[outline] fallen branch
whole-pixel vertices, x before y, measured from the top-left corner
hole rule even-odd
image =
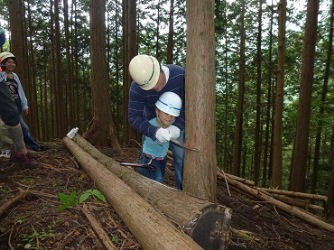
[[[99,223],[92,214],[90,210],[87,206],[84,205],[81,210],[89,221],[94,231],[103,244],[106,248],[108,250],[116,250],[117,248],[112,242],[109,238],[108,234],[107,234]]]
[[[29,191],[23,191],[20,189],[19,188],[19,193],[13,198],[5,202],[0,208],[0,218],[12,207],[19,201],[23,199],[27,196],[29,196],[34,195]]]
[[[267,202],[270,203],[283,211],[287,212],[308,223],[318,227],[321,228],[325,229],[329,231],[334,232],[334,226],[325,222],[322,220],[294,206],[289,205],[277,200],[261,191],[254,188],[252,188],[238,181],[228,178],[228,182],[235,187],[236,187],[245,192],[259,199]]]

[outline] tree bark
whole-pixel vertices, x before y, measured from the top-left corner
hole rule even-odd
[[[332,0],[331,5],[329,23],[328,39],[326,64],[325,69],[324,79],[322,87],[321,100],[321,104],[319,110],[319,115],[321,119],[324,115],[327,116],[325,113],[325,105],[327,105],[327,100],[328,86],[329,78],[331,74],[331,66],[333,50],[333,46],[334,18],[334,1]],[[314,149],[313,174],[312,177],[312,185],[311,192],[315,193],[317,188],[318,172],[321,152],[320,153],[322,135],[323,133],[323,123],[318,121],[317,128],[316,139]]]
[[[236,126],[234,135],[233,160],[233,164],[232,173],[237,176],[240,176],[241,156],[242,149],[243,123],[244,101],[244,96],[245,74],[245,29],[244,25],[245,7],[245,0],[242,1],[242,6],[240,22],[241,25],[240,36],[239,63],[238,84],[238,100],[237,105],[236,122]]]
[[[171,0],[170,2],[169,15],[169,27],[167,43],[167,59],[166,63],[168,64],[172,64],[173,62],[173,58],[174,40],[174,0]]]
[[[326,217],[329,219],[334,220],[334,126],[333,126],[331,138],[331,143],[330,160],[330,164],[329,166],[331,170],[330,171],[329,178],[328,197],[328,205],[326,209]]]
[[[90,23],[91,31],[91,37],[92,81],[93,89],[94,117],[92,123],[85,135],[90,141],[96,145],[110,146],[117,151],[121,151],[120,145],[118,141],[116,129],[111,113],[109,88],[108,77],[108,68],[106,50],[105,12],[106,0],[91,0],[91,25]]]
[[[286,0],[281,0],[279,4],[279,17],[278,52],[277,84],[276,91],[275,101],[276,105],[274,110],[273,143],[273,156],[272,179],[272,185],[275,187],[282,187],[282,126],[283,104],[284,89],[285,55],[285,36],[286,30],[285,26],[286,22]]]
[[[186,66],[187,64],[185,89],[186,97],[186,138],[187,144],[198,147],[198,145],[205,150],[200,153],[192,153],[188,151],[185,156],[183,189],[194,196],[212,201],[216,200],[217,171],[216,152],[216,136],[215,111],[216,103],[215,80],[215,44],[214,21],[214,0],[209,0],[205,1],[201,0],[186,0],[187,14],[187,49]]]
[[[261,61],[262,51],[261,47],[262,41],[262,10],[263,0],[259,0],[258,22],[259,20],[258,26],[257,41],[256,64],[257,71],[256,82],[256,109],[255,107],[256,112],[255,119],[254,152],[253,173],[253,177],[256,184],[258,184],[260,176],[261,157],[262,151],[262,121],[262,82]]]
[[[224,249],[228,234],[231,215],[231,210],[223,206],[204,200],[192,196],[186,193],[154,181],[143,176],[132,170],[122,166],[111,158],[103,154],[78,134],[73,139],[84,151],[89,152],[89,154],[114,174],[120,178],[140,195],[172,221],[179,225],[182,230],[191,237],[203,247],[207,248],[213,245],[209,239],[213,235],[216,243],[219,242],[220,247],[216,249]]]
[[[179,249],[187,249],[191,250],[196,249],[202,249],[191,238],[177,230],[175,226],[172,224],[140,196],[136,193],[127,185],[115,175],[100,163],[91,157],[88,153],[83,151],[76,143],[69,138],[65,137],[63,140],[68,148],[76,158],[83,169],[94,182],[97,187],[105,196],[110,205],[111,205],[122,219],[144,249],[168,249],[172,250]]]
[[[130,140],[140,138],[139,134],[129,125],[128,116],[128,109],[129,91],[132,80],[129,71],[128,66],[132,58],[137,55],[138,51],[137,38],[137,27],[136,23],[137,19],[137,13],[136,8],[137,4],[136,1],[123,1],[122,5],[123,11],[122,19],[123,35],[123,89],[123,116],[124,130],[123,144],[129,144]]]
[[[319,1],[308,1],[307,8],[306,30],[304,40],[303,56],[301,74],[300,91],[300,95],[298,108],[298,112],[295,143],[293,151],[293,156],[290,177],[290,189],[293,191],[298,191],[303,192],[305,188],[306,171],[308,155],[307,157],[309,139],[311,108],[312,90],[316,43],[317,37],[317,21],[319,9]]]

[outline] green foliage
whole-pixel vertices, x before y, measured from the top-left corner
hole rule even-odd
[[[82,203],[89,199],[91,197],[92,197],[98,200],[105,202],[106,200],[104,196],[99,190],[95,189],[88,189],[81,194],[79,198],[78,199],[77,193],[78,192],[74,191],[69,195],[67,195],[63,193],[59,193],[58,196],[60,200],[61,203],[60,210],[63,210],[69,207],[75,207],[78,203]]]
[[[112,240],[113,243],[117,244],[121,241],[120,240],[116,235],[113,235],[111,240]]]
[[[90,197],[92,197],[104,202],[106,201],[105,197],[104,196],[99,190],[95,189],[90,189],[88,190],[87,190],[81,195],[79,199],[79,203],[83,203],[85,201]]]
[[[63,193],[59,193],[58,196],[61,202],[60,210],[63,210],[69,207],[70,206],[75,207],[77,204],[77,195],[76,191],[74,191],[69,195],[67,195]]]

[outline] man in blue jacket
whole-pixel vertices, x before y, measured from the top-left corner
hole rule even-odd
[[[146,55],[136,55],[131,61],[129,65],[129,72],[134,81],[131,83],[129,94],[129,121],[132,127],[138,131],[154,140],[157,140],[162,143],[170,140],[172,134],[179,134],[177,140],[184,143],[185,133],[185,69],[179,66],[171,64],[167,65],[160,65],[156,58]],[[176,93],[181,98],[183,102],[180,114],[172,125],[167,128],[160,128],[150,124],[149,120],[155,117],[155,104],[161,95],[168,91]],[[184,155],[184,149],[172,143],[171,148],[173,154],[176,179],[176,187],[182,191]]]

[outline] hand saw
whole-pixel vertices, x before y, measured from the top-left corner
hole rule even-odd
[[[197,148],[191,147],[190,147],[187,145],[186,145],[183,143],[173,138],[171,138],[170,141],[175,144],[179,146],[180,147],[196,152],[200,152],[201,150]]]

